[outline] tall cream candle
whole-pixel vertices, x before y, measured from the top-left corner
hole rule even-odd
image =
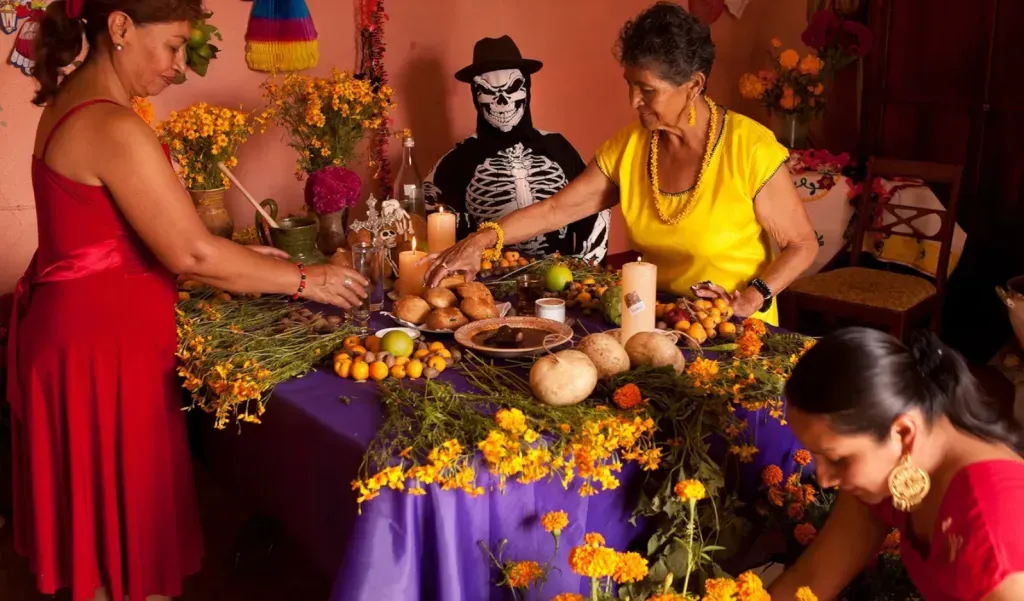
[[[424,251],[416,251],[416,238],[412,237],[412,250],[399,252],[398,279],[394,287],[399,295],[414,294],[419,294],[424,285],[424,278],[428,265],[418,265],[416,264],[428,254]]]
[[[639,261],[624,264],[622,270],[622,284],[623,294],[622,298],[620,339],[623,345],[636,333],[656,330],[655,308],[657,288],[657,267],[653,264]]]
[[[450,211],[438,211],[428,215],[427,221],[427,231],[429,252],[434,253],[442,252],[455,244],[456,240],[456,223],[457,217],[455,213]]]

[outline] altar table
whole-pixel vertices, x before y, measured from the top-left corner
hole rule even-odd
[[[305,548],[317,569],[336,578],[330,601],[501,600],[510,598],[508,590],[493,587],[495,572],[477,541],[496,549],[501,539],[508,539],[504,559],[546,561],[553,549],[553,540],[539,525],[539,517],[551,510],[566,511],[570,519],[542,598],[565,592],[588,592],[583,578],[572,573],[567,561],[570,548],[581,543],[585,532],[601,532],[610,546],[623,550],[646,542],[646,531],[628,523],[644,473],[630,464],[624,467],[619,488],[582,499],[573,487],[565,491],[557,480],[524,485],[510,482],[504,494],[493,490],[494,479],[485,469],[478,469],[478,481],[488,492],[478,498],[429,486],[425,496],[412,496],[384,489],[379,497],[364,504],[359,517],[351,482],[355,479],[366,448],[376,434],[381,418],[378,385],[344,380],[324,368],[277,386],[261,425],[218,431],[204,426],[203,443],[210,467],[219,480],[228,482],[267,515],[278,520],[290,536]],[[741,499],[754,500],[762,467],[770,463],[787,466],[797,445],[790,431],[762,412],[747,414],[737,407],[760,451],[752,464],[745,464],[736,479]],[[582,318],[575,328],[578,335],[608,328],[601,317]],[[470,387],[457,369],[447,369],[441,377],[461,390]],[[370,330],[393,326],[389,319],[375,314]]]

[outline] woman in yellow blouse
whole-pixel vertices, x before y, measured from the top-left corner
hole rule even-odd
[[[504,242],[513,244],[546,233],[620,203],[632,247],[657,266],[659,290],[681,294],[721,295],[731,302],[737,317],[755,315],[777,325],[777,308],[771,300],[811,264],[818,248],[815,234],[784,164],[789,154],[769,130],[748,118],[720,107],[702,93],[715,57],[709,27],[672,2],[659,2],[624,25],[617,42],[632,105],[640,118],[606,141],[583,173],[561,191],[546,200],[506,215],[495,227],[485,227],[435,258],[426,280],[434,286],[449,273],[465,272],[469,278],[479,272],[482,253]],[[772,240],[781,251],[773,257]]]

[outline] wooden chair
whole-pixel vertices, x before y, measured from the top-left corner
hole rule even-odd
[[[880,158],[872,158],[869,162],[850,249],[850,266],[816,274],[797,280],[783,294],[779,304],[787,327],[795,327],[802,312],[823,313],[832,323],[838,318],[885,329],[898,338],[904,339],[910,327],[929,317],[932,331],[939,331],[941,316],[941,304],[946,283],[963,166]],[[889,237],[897,236],[938,242],[940,246],[935,279],[859,266],[865,234],[870,232]],[[927,184],[941,184],[948,187],[949,194],[945,210],[921,208],[880,201],[872,195],[872,183],[876,177],[900,177],[921,179]],[[937,215],[942,222],[938,232],[930,235],[921,231],[914,222],[929,215]],[[880,215],[892,217],[890,224],[875,218]]]

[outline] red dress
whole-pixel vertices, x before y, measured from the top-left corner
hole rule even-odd
[[[40,591],[47,594],[71,586],[74,601],[92,598],[98,587],[107,586],[112,599],[142,601],[147,595],[181,595],[181,578],[200,569],[202,542],[182,409],[182,390],[176,379],[175,278],[156,260],[128,224],[107,189],[75,182],[54,171],[41,159],[34,156],[32,170],[38,225],[39,249],[17,288],[8,349],[8,398],[12,405],[13,424],[15,545],[19,553],[29,558]],[[72,109],[55,125],[44,146],[43,158],[55,132],[71,117],[96,100]]]
[[[989,460],[968,465],[954,475],[942,500],[930,544],[917,539],[910,527],[909,514],[896,511],[889,502],[873,507],[874,512],[888,524],[900,530],[901,538],[900,554],[908,574],[926,601],[981,601],[1011,574],[1024,571],[1024,523],[1021,519],[1021,512],[1024,507],[1024,463],[1011,460]]]

